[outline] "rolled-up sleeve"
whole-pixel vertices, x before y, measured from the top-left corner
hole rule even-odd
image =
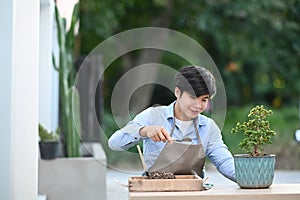
[[[121,129],[116,131],[109,139],[108,144],[111,149],[115,151],[121,151],[126,150],[133,146],[140,141],[141,138],[139,134],[139,130],[144,126],[142,125],[140,125],[133,122],[128,123],[125,127]]]
[[[117,151],[122,151],[127,150],[134,145],[139,142],[142,138],[139,134],[140,129],[149,124],[149,109],[146,109],[146,110],[137,115],[135,118],[122,128],[118,130],[109,138],[108,143],[109,146],[112,150]]]
[[[234,160],[232,155],[227,146],[224,144],[220,130],[214,121],[210,124],[209,133],[209,139],[207,147],[207,155],[208,157],[216,167],[219,172],[229,179],[233,181],[235,181],[235,175]]]

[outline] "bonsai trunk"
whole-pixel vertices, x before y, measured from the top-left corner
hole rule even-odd
[[[258,146],[257,145],[255,146],[254,147],[253,155],[251,156],[258,156],[260,154],[258,150]]]

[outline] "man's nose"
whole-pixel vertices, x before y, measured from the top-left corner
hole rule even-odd
[[[196,101],[195,106],[197,108],[201,109],[202,107],[202,106],[201,102]]]

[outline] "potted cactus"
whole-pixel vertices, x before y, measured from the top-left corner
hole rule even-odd
[[[44,128],[40,123],[39,126],[39,139],[40,137],[39,146],[40,150],[41,158],[44,159],[48,160],[57,158],[58,157],[59,147],[60,136],[59,133],[59,129],[56,129],[56,131],[49,131]]]
[[[87,199],[105,199],[106,195],[106,156],[100,143],[92,142],[80,143],[80,137],[81,133],[79,92],[74,83],[76,73],[76,69],[74,63],[74,49],[75,37],[74,28],[79,19],[79,3],[76,3],[74,7],[70,29],[66,30],[66,23],[64,18],[61,18],[58,8],[55,3],[55,20],[57,27],[57,37],[59,48],[59,57],[53,56],[53,64],[59,75],[59,105],[61,142],[64,153],[60,152],[59,158],[51,160],[39,160],[38,192],[42,194],[47,194],[47,199],[70,199],[74,200]],[[83,186],[89,190],[81,189]]]
[[[60,123],[60,127],[62,134],[62,140],[64,147],[66,157],[80,157],[80,134],[81,129],[80,120],[80,115],[79,94],[78,90],[74,85],[75,78],[76,72],[74,60],[75,36],[75,25],[79,19],[79,3],[76,3],[74,7],[72,17],[70,29],[66,31],[66,19],[61,17],[58,9],[55,4],[55,16],[57,27],[57,34],[59,49],[59,58],[60,59],[56,60],[54,54],[52,58],[54,67],[59,75],[59,95]]]
[[[236,134],[240,133],[244,134],[244,139],[239,143],[239,147],[243,149],[247,154],[234,155],[235,168],[236,176],[236,181],[238,185],[242,188],[254,189],[263,188],[268,188],[272,184],[274,175],[275,161],[275,154],[267,154],[263,153],[263,146],[267,144],[271,144],[273,136],[276,134],[270,127],[270,123],[266,118],[274,112],[271,110],[266,110],[263,105],[255,107],[251,109],[249,115],[248,113],[249,120],[242,123],[238,122],[235,127],[231,131],[231,133]]]

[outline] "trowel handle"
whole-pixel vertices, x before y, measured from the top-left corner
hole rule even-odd
[[[142,153],[141,150],[140,145],[137,145],[137,148],[139,153],[140,159],[141,159],[144,170],[146,173],[147,169],[146,164]]]

